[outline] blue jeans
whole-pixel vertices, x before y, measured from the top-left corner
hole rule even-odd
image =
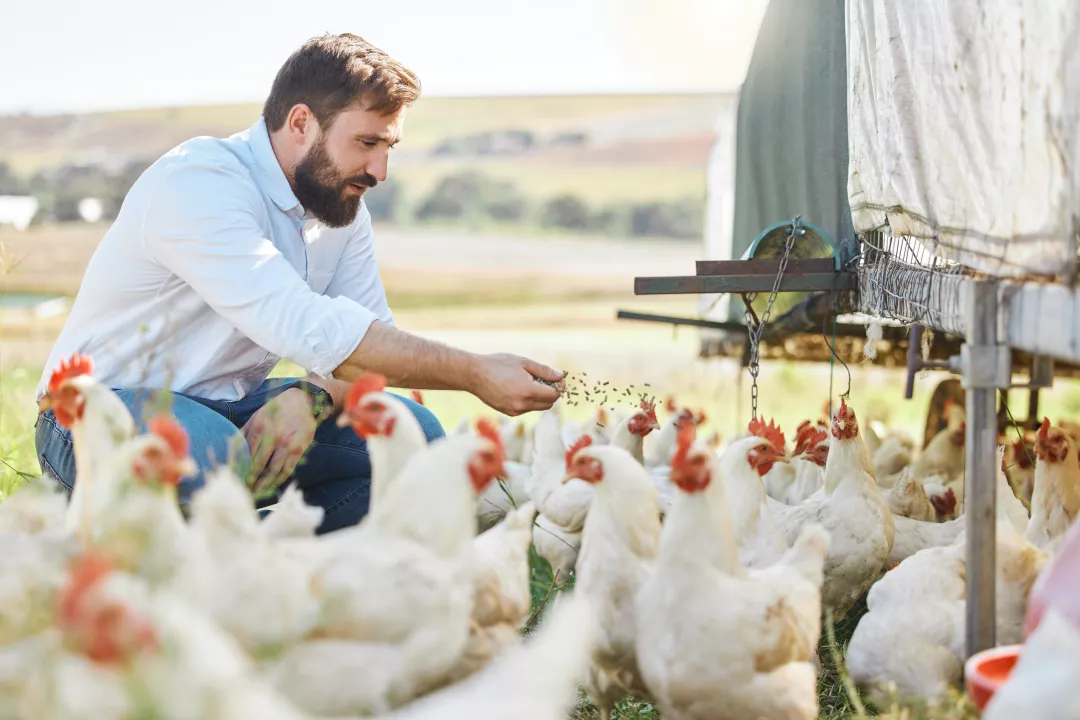
[[[324,533],[357,524],[367,514],[370,496],[371,466],[365,443],[350,427],[338,427],[333,416],[319,424],[312,444],[287,482],[297,484],[308,504],[321,506],[326,514],[317,532]],[[188,433],[191,441],[191,454],[199,469],[197,476],[183,480],[179,489],[180,504],[186,506],[194,492],[204,485],[204,473],[228,460],[245,467],[251,455],[240,429],[255,412],[298,380],[294,378],[273,378],[266,381],[253,393],[237,401],[218,401],[171,393],[172,414]],[[55,477],[70,493],[76,480],[71,432],[57,424],[51,409],[39,416],[35,424],[35,445],[42,471]],[[146,421],[161,399],[162,391],[140,388],[115,390],[133,415],[139,433],[146,432]],[[416,416],[429,442],[446,434],[437,418],[423,406],[408,398],[400,398]]]

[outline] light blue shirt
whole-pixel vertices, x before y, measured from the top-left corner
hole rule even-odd
[[[344,228],[330,228],[305,214],[275,156],[262,118],[247,130],[225,139],[200,136],[175,147],[147,169],[130,190],[117,217],[92,256],[68,319],[56,342],[37,390],[43,396],[50,374],[60,361],[77,351],[93,357],[95,377],[113,387],[156,387],[217,400],[236,400],[258,388],[281,357],[325,378],[353,352],[375,319],[393,323],[376,262],[370,213],[362,203],[355,222]]]

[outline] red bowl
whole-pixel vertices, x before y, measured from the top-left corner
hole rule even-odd
[[[997,689],[1007,681],[1021,653],[1022,645],[1009,645],[989,649],[975,654],[965,662],[965,683],[968,695],[980,711],[984,709]]]

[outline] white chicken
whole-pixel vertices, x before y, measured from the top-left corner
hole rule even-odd
[[[95,526],[109,502],[113,486],[113,457],[120,446],[137,435],[134,420],[125,405],[113,391],[92,377],[93,365],[90,357],[76,353],[52,372],[46,394],[40,399],[39,410],[52,409],[57,422],[71,431],[77,478],[66,516],[66,527],[85,543],[91,541]]]
[[[762,477],[774,467],[779,451],[776,446],[782,447],[782,438],[778,438],[775,444],[767,438],[752,435],[732,442],[719,460],[719,472],[715,473],[718,484],[722,484],[725,498],[721,506],[731,509],[728,521],[732,526],[738,550],[740,564],[746,567],[767,567],[780,559],[789,548],[784,532],[768,505]]]
[[[798,427],[794,450],[790,459],[784,458],[784,437],[778,426],[774,426],[772,422],[767,426],[759,420],[753,420],[749,427],[750,434],[770,438],[779,455],[776,462],[763,478],[767,494],[777,501],[789,505],[796,505],[809,497],[823,485],[823,471],[828,455],[828,433],[811,425],[809,421],[805,421]]]
[[[376,508],[390,485],[410,459],[427,444],[423,430],[412,411],[396,397],[385,392],[386,378],[378,373],[365,373],[355,380],[350,387],[337,420],[337,426],[350,425],[360,438],[365,440],[371,466],[370,509]]]
[[[1009,483],[1018,499],[1022,502],[1025,508],[1030,509],[1031,500],[1034,484],[1034,469],[1035,457],[1034,448],[1021,438],[1007,445],[1005,459]]]
[[[384,713],[442,684],[460,658],[468,637],[474,592],[473,543],[476,532],[475,499],[489,483],[504,472],[501,447],[489,438],[468,435],[440,438],[409,460],[386,490],[384,496],[358,526],[317,538],[330,551],[318,568],[317,581],[323,595],[323,612],[314,638],[291,647],[268,668],[268,675],[283,694],[308,712],[326,715]]]
[[[289,552],[286,545],[302,541],[314,546],[314,537],[308,536],[302,540],[273,538],[272,529],[259,522],[248,487],[226,465],[209,473],[204,487],[193,497],[190,530],[184,543],[185,553],[182,565],[173,583],[174,592],[230,632],[246,651],[257,659],[271,658],[284,648],[303,639],[318,625],[322,611],[322,599],[311,554]]]
[[[861,618],[847,648],[846,665],[854,681],[880,699],[895,690],[899,695],[934,701],[950,686],[958,685],[962,675],[965,632],[966,552],[963,538],[952,545],[927,549],[915,554],[890,571],[870,591],[867,602],[869,612]],[[1010,522],[999,515],[997,526],[997,639],[1004,644],[1020,642],[1027,598],[1036,577],[1048,558],[1047,553],[1027,543]]]
[[[534,432],[534,452],[529,493],[538,510],[533,537],[533,543],[539,555],[548,561],[558,582],[566,582],[574,569],[577,560],[582,529],[593,498],[594,491],[591,485],[581,480],[562,483],[566,465],[567,448],[564,444],[556,402],[556,407],[542,413],[536,424]]]
[[[859,440],[859,425],[854,412],[843,399],[832,422],[832,439],[825,469],[824,487],[797,507],[772,506],[790,544],[794,542],[803,526],[814,522],[823,525],[830,535],[829,551],[826,560],[822,601],[839,618],[843,617],[860,596],[871,586],[885,568],[893,546],[894,534],[893,515],[873,479],[863,468],[868,464],[865,445]]]
[[[886,492],[883,488],[883,493],[894,516],[901,516],[924,522],[937,522],[938,518],[937,511],[927,494],[924,487],[909,468],[903,468]]]
[[[58,602],[59,622],[66,644],[76,655],[60,658],[53,681],[55,706],[42,717],[131,717],[139,713],[185,720],[241,720],[255,710],[269,720],[292,720],[303,716],[254,676],[254,667],[233,639],[214,623],[167,592],[152,590],[136,576],[114,571],[106,559],[88,553],[73,567],[70,581]],[[95,700],[104,700],[106,707],[92,707]]]
[[[64,532],[65,518],[68,505],[68,497],[60,484],[44,475],[26,482],[0,502],[0,533],[16,533],[29,535],[46,534],[56,534]]]
[[[169,415],[158,415],[148,420],[148,433],[135,437],[117,448],[113,457],[107,511],[98,516],[94,539],[86,545],[104,553],[118,570],[136,574],[154,586],[169,582],[179,566],[188,547],[189,530],[178,506],[177,488],[182,478],[195,474],[197,468],[189,452],[189,440],[185,430]]]
[[[274,506],[274,511],[260,523],[261,529],[270,540],[290,538],[310,538],[315,536],[316,530],[322,522],[325,514],[324,508],[307,504],[299,487],[294,483],[286,487],[279,500]]]
[[[660,523],[656,490],[646,470],[626,451],[613,446],[591,446],[585,437],[568,454],[564,481],[588,483],[595,488],[595,495],[584,525],[580,555],[577,562],[575,591],[596,604],[600,627],[599,636],[592,648],[591,663],[585,688],[598,707],[602,718],[608,718],[616,702],[628,694],[644,700],[649,700],[649,694],[640,676],[635,653],[636,632],[639,626],[635,608],[635,595],[651,571],[659,547]]]
[[[934,702],[949,686],[960,683],[965,632],[966,544],[963,535],[951,545],[918,551],[891,570],[868,591],[867,614],[861,618],[847,649],[847,668],[853,679],[880,700],[894,690],[900,694]],[[1027,599],[1036,577],[1049,556],[1023,539],[1024,527],[1009,516],[1020,502],[1011,493],[1003,470],[998,471],[996,607],[997,611],[997,637],[1001,643],[1019,642]],[[998,449],[999,461],[1004,450]]]
[[[1036,453],[1038,460],[1036,464],[1034,486],[1031,502],[1031,514],[1025,536],[1029,542],[1038,547],[1046,547],[1054,540],[1061,537],[1080,513],[1080,467],[1077,456],[1077,446],[1069,435],[1062,428],[1051,427],[1048,419],[1044,419],[1036,437]]]
[[[457,718],[472,720],[562,720],[571,714],[576,697],[576,686],[584,677],[589,659],[589,650],[598,631],[594,608],[585,598],[575,594],[561,597],[541,627],[530,640],[521,647],[509,650],[486,668],[464,681],[421,698],[379,720],[451,720]]]
[[[822,572],[829,541],[822,527],[810,524],[801,531],[793,547],[775,564],[764,570],[746,570],[739,561],[735,539],[725,501],[725,486],[716,475],[715,457],[706,447],[691,447],[693,428],[687,428],[673,462],[672,478],[679,491],[663,529],[655,570],[644,582],[636,600],[638,623],[636,653],[642,675],[664,718],[732,720],[752,717],[807,720],[818,716],[814,656],[820,632]]]
[[[878,481],[883,487],[887,486],[885,478],[894,478],[911,463],[914,453],[914,441],[908,434],[898,431],[893,431],[883,435],[877,448],[872,451],[871,460]]]
[[[504,519],[490,529],[478,535],[473,544],[475,555],[475,576],[470,635],[461,659],[448,679],[455,680],[463,678],[484,667],[496,656],[519,643],[520,639],[519,631],[528,619],[531,609],[529,552],[531,545],[535,507],[529,502],[507,514]]]

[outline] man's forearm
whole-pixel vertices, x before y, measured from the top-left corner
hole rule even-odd
[[[333,378],[322,378],[310,373],[305,379],[312,384],[326,390],[333,400],[334,412],[340,412],[343,407],[345,398],[350,387],[350,383],[346,381]]]
[[[388,386],[415,389],[471,391],[475,388],[479,357],[474,354],[415,336],[376,320],[353,353],[333,372],[336,379],[350,383],[365,372],[376,372],[386,376]]]

